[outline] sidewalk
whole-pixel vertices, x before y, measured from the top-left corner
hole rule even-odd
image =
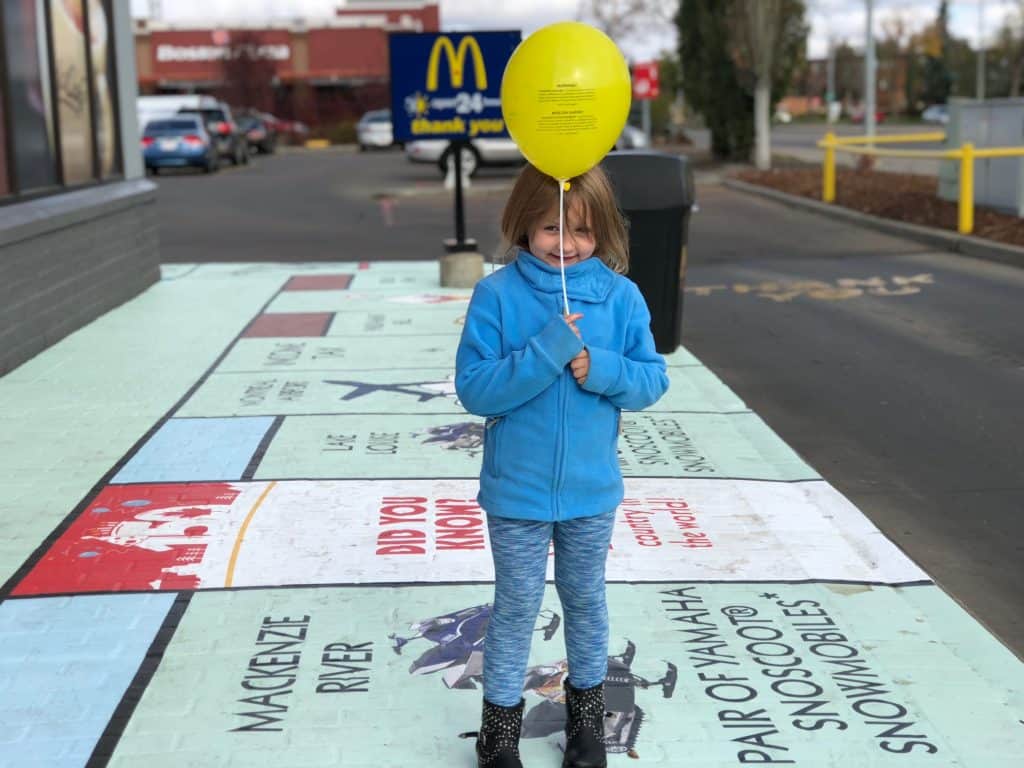
[[[483,423],[460,408],[452,383],[454,354],[469,291],[439,288],[436,262],[390,263],[172,265],[151,290],[65,340],[0,380],[0,471],[7,485],[0,525],[0,766],[278,766],[473,766],[473,742],[456,736],[479,725],[481,640],[488,616],[491,570],[483,514],[475,502]],[[741,765],[854,766],[1010,766],[1024,753],[1024,667],[685,349],[669,356],[671,390],[652,410],[624,415],[619,457],[628,485],[608,563],[611,640],[608,688],[610,763],[719,768]],[[561,608],[550,584],[532,650],[523,751],[527,766],[560,766],[560,682],[565,670]]]

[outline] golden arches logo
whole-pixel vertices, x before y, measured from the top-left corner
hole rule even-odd
[[[432,47],[428,61],[426,87],[427,91],[436,91],[438,87],[438,73],[442,51],[448,62],[451,86],[455,88],[461,88],[463,84],[465,61],[468,52],[473,60],[476,85],[478,90],[487,90],[487,77],[482,53],[479,45],[473,36],[467,35],[460,39],[457,50],[447,35],[438,37]]]

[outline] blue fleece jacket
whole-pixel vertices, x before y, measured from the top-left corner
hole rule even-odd
[[[478,283],[472,296],[456,358],[456,391],[468,412],[487,417],[478,502],[491,515],[525,519],[554,521],[605,513],[616,507],[623,499],[623,485],[617,455],[620,410],[641,410],[657,401],[668,388],[665,361],[655,350],[646,303],[633,282],[611,270],[596,256],[565,269],[571,311],[585,314],[577,324],[583,338],[582,342],[563,321],[560,271],[521,249],[514,262]],[[590,352],[590,373],[582,386],[577,383],[568,364],[585,346]]]

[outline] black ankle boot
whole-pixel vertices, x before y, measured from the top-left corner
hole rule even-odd
[[[460,734],[461,738],[477,737],[476,751],[478,760],[478,768],[523,768],[520,758],[518,745],[520,736],[525,700],[521,699],[518,705],[511,707],[504,707],[490,703],[485,698],[483,705],[481,731]]]
[[[606,768],[607,763],[604,739],[604,726],[605,708],[603,683],[588,689],[576,689],[567,679],[564,684],[567,714],[566,729],[566,746],[562,767],[567,768]]]

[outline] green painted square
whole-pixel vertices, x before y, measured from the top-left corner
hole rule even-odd
[[[184,405],[177,416],[266,415],[336,414],[351,413],[400,413],[415,414],[464,412],[456,397],[453,368],[423,368],[411,371],[399,370],[254,373],[219,373],[211,375]]]
[[[461,334],[465,319],[465,305],[448,306],[441,305],[428,311],[400,306],[354,311],[342,311],[337,313],[327,332],[327,336],[368,336],[452,335],[457,337]]]
[[[619,462],[624,476],[653,477],[735,478],[757,480],[779,480],[788,481],[814,479],[821,477],[810,467],[754,413],[717,414],[697,413],[662,413],[646,411],[622,414],[619,442]]]
[[[873,588],[810,584],[675,584],[609,585],[609,677],[605,687],[610,765],[633,765],[632,756],[649,765],[718,768],[747,764],[812,766],[816,768],[1010,766],[1024,750],[1024,735],[1017,706],[1024,681],[1024,668],[937,587]],[[473,765],[473,742],[457,739],[457,733],[478,728],[481,697],[481,641],[489,615],[489,585],[252,590],[198,593],[193,599],[109,762],[115,767],[249,764],[284,766]],[[565,620],[553,585],[548,585],[533,639],[524,691],[527,708],[521,750],[526,765],[559,764]],[[977,674],[978,659],[991,657],[1000,674],[997,680]]]
[[[317,478],[471,478],[478,476],[483,448],[483,420],[469,415],[428,415],[381,415],[290,416],[286,418],[259,465],[254,479]]]
[[[302,372],[321,371],[388,370],[405,371],[426,368],[448,368],[454,372],[456,343],[451,336],[417,336],[413,337],[391,337],[378,339],[355,337],[305,338],[262,338],[240,339],[217,368],[217,372]]]

